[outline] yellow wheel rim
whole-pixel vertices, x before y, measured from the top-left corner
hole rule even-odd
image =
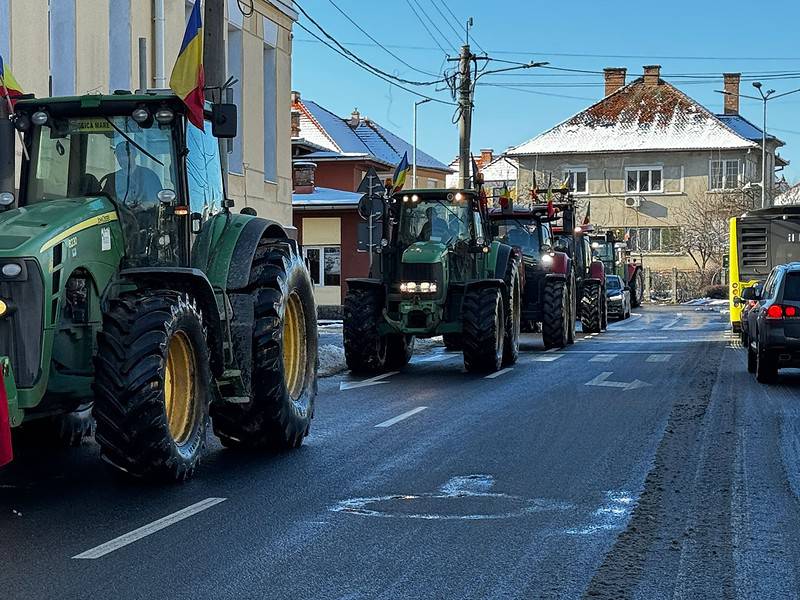
[[[289,297],[286,306],[283,325],[283,362],[286,385],[288,391],[293,400],[297,400],[304,390],[307,370],[307,337],[304,310],[300,299],[297,293],[293,292]]]
[[[165,409],[169,431],[172,437],[177,444],[185,443],[192,431],[196,413],[196,362],[194,352],[191,344],[185,333],[178,331],[170,340],[168,350],[164,386]]]

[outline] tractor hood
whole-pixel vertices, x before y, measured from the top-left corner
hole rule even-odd
[[[42,202],[0,213],[0,255],[11,256],[38,256],[59,243],[83,230],[96,225],[117,220],[117,214],[113,204],[108,199],[100,197],[90,197],[75,199],[62,199]]]
[[[407,263],[423,263],[427,264],[443,262],[448,250],[448,245],[438,242],[429,241],[425,242],[417,242],[408,247],[403,253],[402,262]]]

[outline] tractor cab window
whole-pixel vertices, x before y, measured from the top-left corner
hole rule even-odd
[[[172,209],[177,200],[176,164],[171,125],[141,125],[129,117],[91,117],[82,118],[50,118],[47,123],[33,129],[30,167],[21,200],[22,206],[43,202],[99,196],[108,198],[116,207],[126,243],[126,257],[131,266],[162,265],[178,265],[182,259],[179,250],[184,228],[176,226]]]
[[[205,131],[200,130],[188,121],[186,134],[188,154],[186,160],[190,208],[193,213],[201,214],[203,222],[223,209],[223,187],[221,171],[218,140],[212,136],[210,124],[206,124]]]
[[[467,240],[470,236],[470,228],[471,212],[467,203],[461,203],[453,201],[429,199],[415,202],[405,200],[401,208],[400,229],[400,240],[403,245],[410,245],[416,242],[435,242],[451,246],[460,240]]]
[[[539,231],[536,221],[517,219],[508,219],[500,221],[496,221],[495,239],[503,243],[511,246],[520,248],[525,256],[537,256],[540,252],[541,247]]]
[[[614,260],[614,249],[613,244],[603,241],[599,241],[595,242],[592,242],[592,248],[597,257],[605,263],[613,264]]]

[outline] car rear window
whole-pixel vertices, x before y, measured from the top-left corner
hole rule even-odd
[[[800,301],[800,272],[789,272],[787,275],[783,292],[783,299],[791,301]]]
[[[612,290],[621,289],[621,285],[620,280],[616,277],[609,277],[606,281],[607,288]]]

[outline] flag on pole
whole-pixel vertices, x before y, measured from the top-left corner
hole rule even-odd
[[[535,169],[533,175],[533,183],[532,187],[530,191],[530,197],[533,203],[538,202],[538,187]]]
[[[203,28],[201,14],[201,0],[196,0],[188,21],[181,48],[170,78],[170,88],[182,99],[188,110],[188,120],[199,129],[204,130],[204,90],[205,80],[203,64]]]
[[[407,152],[405,152],[400,162],[397,166],[392,180],[393,184],[392,193],[395,193],[403,189],[410,167],[408,161]]]
[[[13,107],[14,100],[23,94],[23,90],[12,74],[10,68],[5,64],[1,55],[0,56],[0,92]]]
[[[588,225],[591,221],[590,211],[591,209],[591,202],[589,201],[587,205],[587,209],[584,220],[583,221],[583,225]]]
[[[553,218],[556,212],[553,202],[553,197],[552,188],[548,188],[546,196],[547,201],[547,205],[546,209],[548,218]]]

